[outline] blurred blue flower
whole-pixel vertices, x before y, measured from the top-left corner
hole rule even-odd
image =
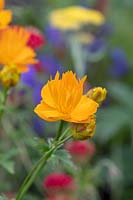
[[[122,76],[128,73],[129,69],[129,63],[127,57],[125,53],[122,49],[118,48],[116,48],[112,50],[110,56],[111,54],[111,58],[112,62],[110,73],[111,71],[112,76],[117,77]]]

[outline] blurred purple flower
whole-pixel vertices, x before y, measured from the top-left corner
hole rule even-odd
[[[60,48],[64,47],[64,40],[63,35],[61,31],[49,25],[49,26],[46,27],[45,34],[46,36],[48,41],[56,48],[59,48],[62,47]]]
[[[33,102],[36,106],[41,100],[41,90],[43,86],[45,83],[40,83],[42,82],[39,83],[34,87],[32,95]]]
[[[80,3],[80,6],[87,8],[91,8],[89,5],[88,1],[86,0],[82,1],[84,0],[80,0],[79,5]]]
[[[30,67],[30,70],[27,72],[22,74],[21,79],[22,83],[23,83],[32,88],[32,100],[34,104],[35,105],[39,103],[41,99],[41,89],[45,83],[45,78],[47,81],[47,77],[46,75],[54,77],[57,71],[60,71],[58,72],[62,73],[63,69],[62,67],[59,67],[59,63],[58,62],[54,57],[50,55],[44,54],[45,55],[38,56],[39,63]]]
[[[45,129],[44,124],[45,126],[44,120],[41,119],[35,116],[32,121],[33,129],[38,136],[43,137],[44,135],[44,127]]]
[[[102,25],[101,25],[98,30],[95,34],[96,37],[100,37],[101,38],[106,37],[111,35],[113,31],[113,27],[112,24],[106,23]]]
[[[42,74],[54,77],[57,71],[59,71],[61,74],[63,71],[63,67],[61,67],[61,65],[55,57],[50,55],[44,54],[39,56],[38,57],[38,61],[40,61],[36,64],[31,66],[28,72],[24,73],[21,75],[21,79],[22,83],[23,83],[29,86],[30,87],[35,88],[39,83],[39,72],[41,76]]]
[[[34,105],[36,105],[40,102],[41,98],[41,89],[43,85],[43,84],[38,81],[40,80],[37,80],[37,73],[33,65],[28,72],[22,74],[21,79],[22,82],[32,88],[32,101]],[[33,119],[32,124],[33,129],[39,137],[42,137],[44,132],[44,122],[41,121],[44,121],[35,116]]]
[[[122,76],[128,73],[129,69],[129,63],[127,57],[125,53],[122,49],[118,48],[116,48],[111,51],[111,55],[112,63],[110,73],[111,71],[112,76],[117,77]]]
[[[53,78],[58,70],[61,74],[63,70],[63,68],[60,64],[55,57],[50,55],[44,54],[45,55],[38,56],[39,62],[39,66],[40,64],[41,69],[43,69],[46,74],[47,72],[47,74],[52,76]]]
[[[28,72],[22,74],[21,79],[22,83],[23,83],[32,88],[32,98],[33,102],[35,105],[39,103],[41,99],[41,97],[40,92],[43,85],[39,80],[39,76],[38,78],[37,73],[33,65]]]
[[[103,51],[105,48],[106,44],[104,39],[95,39],[90,45],[89,43],[88,49],[90,53],[96,53],[100,51]]]
[[[28,72],[26,72],[21,75],[21,79],[22,83],[23,83],[29,86],[30,87],[34,87],[36,84],[36,72],[34,68],[34,66],[31,66]]]

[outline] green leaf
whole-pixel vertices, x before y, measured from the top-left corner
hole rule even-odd
[[[0,200],[8,200],[6,197],[2,196],[0,196]]]
[[[12,149],[5,153],[4,154],[2,153],[4,160],[8,160],[11,159],[18,154],[17,149],[16,148],[12,148]],[[0,155],[1,155],[1,154],[0,153]]]
[[[35,145],[34,145],[36,149],[38,149],[39,152],[43,153],[49,149],[49,146],[43,138],[37,138],[37,137],[33,140],[35,141]]]
[[[11,174],[14,174],[14,162],[12,161],[7,161],[0,163],[0,165],[5,169]]]
[[[133,93],[131,89],[132,88],[130,88],[126,85],[122,83],[117,83],[119,82],[115,83],[114,82],[109,84],[108,83],[108,88],[109,92],[108,93],[121,104],[125,106],[126,107],[130,107],[128,108],[133,110],[133,102],[132,104],[133,97]]]
[[[11,174],[15,173],[14,172],[14,161],[12,161],[13,158],[17,153],[16,149],[13,149],[5,153],[0,153],[0,166],[1,166]]]
[[[124,148],[122,148],[123,161],[127,161],[125,162],[123,162],[123,173],[125,184],[127,187],[129,183],[132,185],[133,185],[133,176],[131,176],[133,167],[133,154],[132,156],[133,152],[132,147],[131,147],[127,145],[125,145]]]
[[[6,110],[4,105],[1,104],[0,107],[0,111],[2,111]]]
[[[121,109],[121,107],[115,106],[109,108],[101,110],[100,111],[98,114],[97,126],[95,135],[95,139],[101,143],[105,143],[107,142],[114,137],[123,126],[129,124],[129,118],[128,114]]]
[[[4,100],[4,95],[2,91],[0,91],[0,102],[2,103]]]
[[[41,200],[43,199],[38,196],[40,195],[36,196],[35,194],[29,193],[28,194],[27,193],[23,199],[24,200]]]

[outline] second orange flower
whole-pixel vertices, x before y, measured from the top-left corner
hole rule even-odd
[[[4,66],[2,67],[16,68],[19,73],[22,73],[28,70],[28,64],[33,64],[37,62],[37,61],[35,58],[36,54],[33,49],[28,46],[28,43],[30,35],[24,28],[19,27],[10,27],[0,31],[0,65]]]

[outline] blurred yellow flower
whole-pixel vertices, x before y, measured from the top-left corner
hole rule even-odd
[[[37,61],[35,58],[36,55],[32,48],[31,48],[27,45],[30,35],[24,28],[20,27],[9,27],[0,31],[0,66],[1,64],[4,68],[5,65],[10,67],[11,66],[15,66],[17,70],[19,74],[28,70],[28,64],[33,64],[37,62]]]
[[[83,32],[77,32],[79,33],[75,34],[75,38],[83,44],[89,44],[93,42],[94,40],[94,36],[92,34]]]
[[[42,118],[47,121],[54,121],[61,120],[78,123],[87,123],[91,120],[91,116],[97,111],[98,104],[96,102],[89,98],[85,95],[83,95],[83,86],[85,79],[86,81],[86,76],[84,76],[81,80],[76,78],[76,74],[75,74],[71,71],[67,71],[69,72],[63,73],[62,78],[58,77],[60,76],[59,72],[57,72],[55,77],[54,80],[50,80],[42,89],[41,93],[42,99],[41,103],[36,106],[35,110],[34,110],[36,114]]]
[[[5,5],[5,1],[4,0],[0,0],[0,29],[3,29],[4,28],[11,22],[12,18],[12,11],[10,10],[4,10]]]
[[[16,85],[19,81],[20,79],[20,75],[17,70],[15,66],[11,65],[13,66],[4,66],[4,67],[0,72],[0,81],[4,87],[9,88]]]
[[[74,20],[79,22],[80,23],[90,23],[95,25],[99,25],[103,24],[105,20],[103,14],[98,11],[97,11],[93,9],[88,9],[83,7],[77,6],[71,6],[73,7],[69,7],[65,9],[66,17],[67,15]]]
[[[59,9],[54,11],[50,14],[50,21],[51,25],[62,30],[68,30],[70,29],[75,30],[79,29],[82,25],[92,24],[96,25],[100,25],[104,23],[105,22],[105,18],[104,18],[103,14],[98,11],[92,9],[88,9],[83,7],[77,6],[70,6],[72,7],[67,7],[63,9]]]
[[[76,30],[80,28],[80,26],[79,22],[71,18],[70,16],[66,15],[65,11],[63,9],[61,10],[53,11],[50,16],[50,21],[51,25],[62,30]]]

